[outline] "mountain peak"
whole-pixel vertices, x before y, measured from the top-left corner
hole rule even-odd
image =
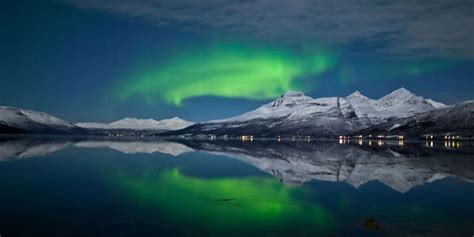
[[[404,87],[402,87],[398,89],[393,91],[387,95],[391,95],[395,97],[395,96],[399,97],[397,96],[406,96],[413,95],[413,93]]]
[[[183,119],[177,116],[170,118],[161,120],[158,122],[172,122],[187,123],[193,124],[195,123],[185,119]]]
[[[188,121],[185,119],[183,119],[177,116],[167,119],[163,119],[165,120],[172,121]]]
[[[148,119],[140,119],[132,117],[126,117],[126,118],[110,123],[112,125],[122,124],[135,123],[152,122],[158,122],[155,120],[150,118]]]
[[[403,87],[399,88],[400,89],[395,90],[379,99],[379,101],[388,101],[386,102],[395,101],[403,101],[411,97],[416,96],[415,94]]]
[[[346,97],[348,98],[368,98],[368,97],[364,95],[358,90],[357,90],[351,94]]]
[[[303,92],[299,91],[288,91],[281,96],[283,97],[303,97],[306,95]]]
[[[300,104],[313,99],[313,98],[310,97],[305,95],[303,92],[297,91],[288,91],[279,98],[273,101],[271,106],[276,107],[278,107],[282,105],[295,104]]]

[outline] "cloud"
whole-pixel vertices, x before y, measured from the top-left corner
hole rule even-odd
[[[451,57],[474,58],[474,0],[414,0],[410,1],[390,0],[318,0],[312,1],[262,0],[167,0],[160,1],[146,0],[61,0],[71,2],[80,7],[101,10],[147,20],[160,25],[175,25],[197,30],[207,30],[213,32],[230,33],[262,40],[305,45],[315,42],[343,45],[359,42],[381,45],[377,50],[394,55],[415,55],[443,57]]]

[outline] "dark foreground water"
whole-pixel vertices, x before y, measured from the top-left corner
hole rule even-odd
[[[472,236],[474,232],[474,150],[471,144],[444,142],[414,143],[354,141],[348,144],[318,141],[212,141],[106,140],[70,138],[35,137],[31,138],[0,138],[0,233],[1,237],[20,236],[420,236]]]

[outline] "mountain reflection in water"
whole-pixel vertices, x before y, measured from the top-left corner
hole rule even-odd
[[[109,148],[127,154],[147,153],[145,154],[160,153],[178,157],[186,153],[201,152],[228,157],[241,161],[273,176],[280,181],[289,186],[298,185],[314,180],[337,182],[345,182],[357,188],[371,181],[378,181],[401,193],[407,192],[414,187],[448,177],[454,177],[461,180],[470,182],[474,182],[474,148],[470,142],[425,142],[389,141],[376,140],[372,141],[356,140],[348,142],[318,141],[289,141],[255,140],[251,142],[243,142],[239,140],[154,140],[100,139],[49,137],[12,137],[0,139],[0,161],[10,161],[20,159],[43,156],[69,147],[84,148]]]

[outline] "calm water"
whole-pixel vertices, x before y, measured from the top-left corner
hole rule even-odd
[[[474,149],[470,143],[418,143],[380,142],[354,141],[348,144],[318,141],[185,141],[73,139],[35,137],[31,138],[0,138],[0,233],[1,237],[20,236],[347,236],[469,236],[474,235]]]

